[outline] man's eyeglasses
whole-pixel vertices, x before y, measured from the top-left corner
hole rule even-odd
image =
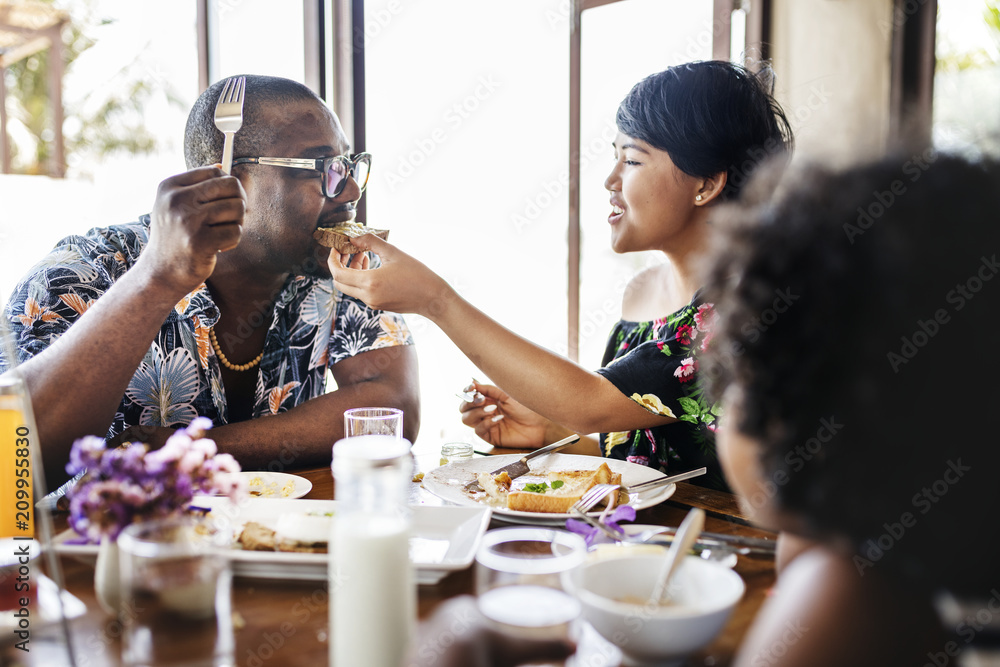
[[[322,190],[325,197],[333,199],[342,193],[347,183],[347,175],[350,174],[358,184],[361,191],[365,189],[370,172],[371,154],[367,153],[359,153],[352,158],[342,155],[332,157],[313,159],[306,159],[271,157],[246,157],[233,160],[233,166],[241,164],[256,164],[303,169],[311,170],[319,172],[324,176],[322,180]]]

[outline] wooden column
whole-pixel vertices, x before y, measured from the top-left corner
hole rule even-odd
[[[365,73],[365,17],[364,0],[352,0],[351,15],[352,37],[352,85],[353,107],[353,149],[354,153],[366,151],[366,112]],[[366,205],[367,197],[364,193],[356,206],[358,221],[368,223],[367,209]]]
[[[772,8],[772,0],[754,0],[750,4],[746,19],[746,45],[745,49],[748,55],[752,55],[764,61],[770,60],[771,54],[771,30],[772,22],[771,18]]]
[[[714,60],[728,60],[732,57],[731,50],[731,28],[732,14],[734,10],[734,0],[714,0],[713,7],[713,23],[712,56]]]
[[[197,8],[196,30],[197,34],[199,93],[204,91],[213,83],[210,79],[209,16],[208,0],[197,0],[196,4]]]
[[[47,30],[49,41],[49,82],[53,137],[50,161],[49,172],[52,177],[63,178],[66,172],[65,144],[63,131],[64,113],[62,94],[64,71],[64,50],[62,38],[62,30],[65,22],[61,21]]]
[[[5,80],[5,74],[6,68],[0,63],[0,173],[7,174],[11,173],[11,162],[9,137],[7,131],[6,93]]]
[[[908,12],[909,6],[902,0],[895,0],[893,9],[892,68],[890,91],[890,136],[893,143],[929,146],[932,141],[933,86],[936,64],[935,44],[936,36],[937,0],[926,0],[918,5],[914,11]]]
[[[327,32],[324,0],[303,0],[304,54],[304,70],[305,84],[315,91],[320,98],[327,99],[326,80],[326,47],[325,36]]]
[[[583,6],[579,0],[573,0],[570,30],[569,172],[568,190],[569,194],[568,223],[567,229],[568,259],[567,357],[573,361],[578,361],[579,355],[580,283],[580,257],[581,253],[580,232],[580,159],[581,137],[581,25]]]

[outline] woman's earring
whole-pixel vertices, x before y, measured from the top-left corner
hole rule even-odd
[[[697,194],[695,199],[699,202],[702,201],[703,197],[701,194]]]

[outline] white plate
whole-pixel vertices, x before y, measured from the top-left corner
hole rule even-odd
[[[477,473],[496,470],[521,458],[523,453],[491,456],[452,463],[427,472],[422,481],[424,488],[444,500],[463,506],[483,506],[487,504],[469,496],[462,487],[475,479]],[[556,453],[547,455],[536,461],[529,461],[529,473],[513,480],[513,488],[520,488],[526,483],[546,481],[548,470],[580,470],[597,469],[604,461],[613,472],[621,473],[623,485],[632,485],[665,477],[663,473],[648,467],[614,459]],[[494,517],[499,520],[514,523],[560,525],[573,516],[565,513],[549,514],[510,510],[504,507],[493,507]],[[666,486],[631,494],[629,504],[638,510],[658,504],[669,498],[676,489],[675,483]],[[592,515],[598,515],[601,511],[594,511]]]
[[[412,505],[413,530],[410,542],[410,557],[416,568],[417,581],[421,584],[434,584],[450,572],[468,567],[472,562],[480,540],[490,521],[491,512],[489,507],[444,507]],[[266,578],[324,580],[328,577],[328,554],[318,553],[266,552],[234,549],[232,553],[233,573],[239,576]],[[201,507],[208,507],[230,521],[236,537],[246,522],[252,520],[274,529],[280,515],[291,512],[304,514],[336,512],[336,501],[304,499],[295,500],[259,498],[237,505],[222,497],[196,496],[191,504]],[[67,530],[54,537],[56,551],[61,553],[96,557],[98,547],[94,545],[65,544],[66,540],[77,538],[75,531]]]
[[[245,478],[250,492],[260,492],[250,497],[257,498],[280,499],[297,499],[306,495],[312,488],[312,483],[307,479],[300,476],[286,473],[257,471],[245,471],[240,473]]]

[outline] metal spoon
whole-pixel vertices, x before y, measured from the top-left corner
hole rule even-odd
[[[703,510],[694,507],[687,515],[679,527],[666,556],[664,564],[649,599],[650,604],[659,605],[665,594],[670,580],[680,564],[702,531],[704,526],[705,514]]]

